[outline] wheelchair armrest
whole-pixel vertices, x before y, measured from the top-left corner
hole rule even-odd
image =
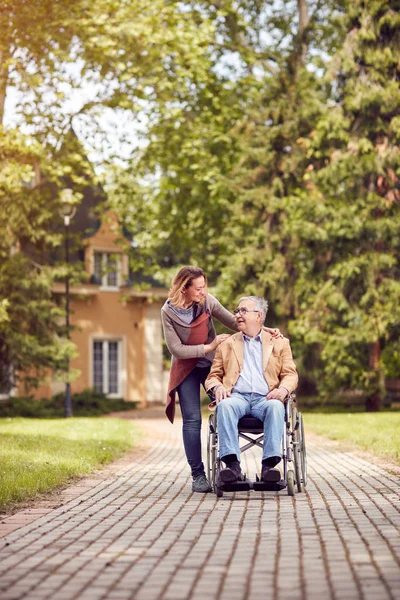
[[[210,401],[214,402],[215,400],[215,395],[214,390],[216,386],[206,391],[206,393],[208,396],[210,400]]]
[[[215,410],[217,405],[215,396],[214,392],[214,388],[212,388],[206,391],[206,392],[210,400],[210,403],[208,404],[208,408],[210,411],[214,411]]]

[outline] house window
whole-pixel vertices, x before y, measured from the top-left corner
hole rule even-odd
[[[121,340],[97,340],[93,342],[93,386],[96,391],[104,393],[108,395],[121,396],[120,378],[121,366]]]
[[[7,363],[7,359],[0,363],[0,400],[7,399],[12,395],[14,384],[13,369],[11,365]]]
[[[100,281],[103,287],[112,288],[117,288],[120,284],[120,259],[119,254],[104,252],[95,252],[94,257],[94,274],[97,280]]]

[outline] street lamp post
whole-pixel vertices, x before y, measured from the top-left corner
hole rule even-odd
[[[65,279],[66,299],[65,308],[66,330],[66,334],[68,341],[70,338],[70,324],[69,271],[69,229],[70,223],[76,212],[75,202],[72,189],[67,188],[61,191],[61,205],[60,214],[64,222],[65,259],[66,263],[66,275]],[[64,403],[64,417],[72,417],[72,412],[71,389],[69,378],[70,370],[70,361],[68,356],[67,359],[67,369],[66,367],[67,376]]]

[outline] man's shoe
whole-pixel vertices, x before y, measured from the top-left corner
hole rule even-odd
[[[242,478],[242,474],[241,469],[239,461],[232,461],[228,466],[220,471],[219,476],[219,480],[223,483],[232,483],[237,481]]]
[[[193,479],[192,486],[192,491],[194,492],[207,493],[212,491],[209,483],[205,475],[199,475]]]
[[[269,465],[262,464],[261,477],[262,481],[264,482],[275,483],[279,482],[281,478],[281,474],[279,470],[279,469],[268,466]]]

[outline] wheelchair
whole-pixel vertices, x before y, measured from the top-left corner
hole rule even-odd
[[[221,469],[221,460],[219,456],[219,449],[217,423],[217,416],[216,411],[209,416],[208,425],[207,450],[207,469],[208,479],[213,490],[217,497],[222,497],[225,492],[247,491],[251,490],[260,491],[279,491],[286,489],[289,496],[294,496],[295,492],[304,492],[307,484],[307,463],[304,428],[302,413],[296,408],[296,396],[292,392],[285,403],[285,422],[281,445],[281,462],[279,466],[283,472],[281,480],[277,482],[264,482],[257,473],[255,481],[248,480],[245,473],[240,481],[232,483],[223,483],[219,481],[219,473]],[[238,427],[239,439],[244,439],[247,443],[240,447],[240,452],[243,453],[254,446],[263,447],[264,429],[262,421],[250,415],[246,415],[239,420]],[[212,405],[216,405],[212,390],[208,392]]]

